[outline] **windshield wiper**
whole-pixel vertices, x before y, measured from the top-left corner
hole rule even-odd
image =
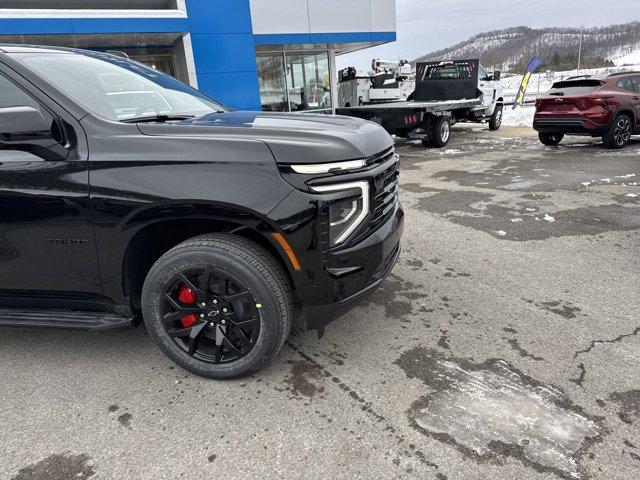
[[[136,117],[125,119],[119,122],[126,123],[132,123],[155,122],[163,122],[175,120],[184,120],[192,118],[195,118],[195,115],[176,115],[158,114],[160,115],[155,115]]]

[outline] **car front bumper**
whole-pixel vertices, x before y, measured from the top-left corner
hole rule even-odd
[[[321,295],[315,295],[315,299],[322,298],[336,300],[316,305],[303,305],[303,315],[307,330],[317,330],[321,335],[326,326],[348,311],[359,302],[374,292],[377,288],[391,272],[400,254],[400,239],[402,235],[404,226],[404,213],[399,203],[393,215],[383,226],[364,241],[348,250],[333,254],[334,258],[329,261],[325,267],[327,281],[323,282],[325,292]],[[349,265],[345,268],[331,268],[332,260],[342,265]]]

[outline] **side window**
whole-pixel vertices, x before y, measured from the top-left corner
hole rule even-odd
[[[47,122],[51,124],[53,123],[53,116],[36,100],[5,76],[0,73],[0,108],[27,106],[39,110]]]
[[[636,93],[640,93],[640,77],[634,77],[633,80],[634,86],[634,90]]]
[[[484,80],[488,78],[488,76],[486,71],[483,66],[479,66],[479,80]]]
[[[617,86],[626,90],[631,91],[635,91],[634,85],[631,78],[630,77],[626,77],[618,81],[618,82]]]
[[[0,74],[0,108],[24,106],[32,107],[41,111],[39,104],[22,90],[5,77]]]
[[[31,107],[37,110],[41,113],[48,125],[50,125],[52,130],[52,135],[56,138],[61,138],[59,129],[52,114],[46,109],[34,98],[5,76],[0,73],[0,109],[12,107]],[[0,142],[0,162],[7,161],[29,161],[34,159],[34,154],[23,149],[14,149]]]

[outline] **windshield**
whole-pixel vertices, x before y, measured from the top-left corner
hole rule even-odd
[[[87,110],[110,120],[121,121],[144,117],[161,116],[190,116],[199,117],[226,109],[196,90],[163,73],[159,72],[139,63],[127,59],[99,53],[89,52],[83,54],[71,53],[44,53],[20,53],[14,57]]]

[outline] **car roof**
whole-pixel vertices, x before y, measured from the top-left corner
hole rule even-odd
[[[613,73],[607,76],[610,77],[617,77],[632,76],[636,76],[640,74],[640,71],[626,71],[628,72],[623,72]]]
[[[79,49],[64,47],[34,45],[14,44],[0,44],[0,52],[5,53],[83,53],[83,50]]]

